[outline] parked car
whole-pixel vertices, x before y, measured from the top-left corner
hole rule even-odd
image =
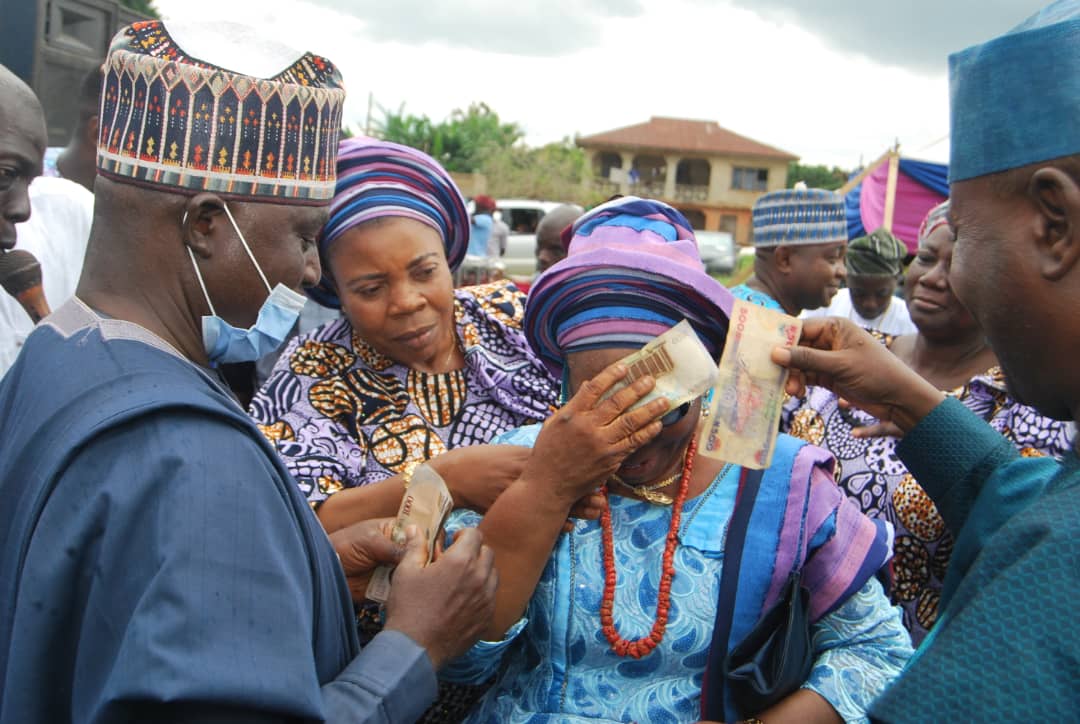
[[[494,216],[508,225],[510,232],[508,236],[506,253],[498,261],[504,276],[523,283],[536,275],[535,230],[539,222],[547,212],[558,207],[560,203],[523,199],[498,199]],[[467,205],[470,216],[475,210],[474,201],[470,200]]]
[[[731,233],[723,231],[713,231],[695,230],[694,234],[698,242],[700,255],[707,272],[711,274],[732,274],[736,265],[736,252],[734,239]]]

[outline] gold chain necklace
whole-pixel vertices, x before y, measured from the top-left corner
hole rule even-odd
[[[659,505],[671,505],[675,501],[672,497],[664,493],[654,492],[671,485],[678,481],[684,471],[682,465],[677,472],[657,483],[636,486],[626,483],[617,475],[610,476],[617,484],[634,492],[634,494],[648,502]]]

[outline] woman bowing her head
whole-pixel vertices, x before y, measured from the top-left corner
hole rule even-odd
[[[443,672],[451,680],[480,681],[497,672],[498,680],[471,715],[471,721],[694,721],[707,717],[726,721],[759,716],[766,722],[858,720],[911,653],[910,640],[875,575],[891,557],[889,526],[866,517],[835,488],[829,453],[787,436],[780,436],[772,463],[749,494],[743,469],[698,455],[695,444],[705,413],[701,400],[656,412],[652,425],[628,452],[620,441],[616,465],[596,466],[597,454],[570,447],[565,430],[623,400],[602,396],[621,360],[685,318],[716,360],[721,354],[733,301],[728,291],[705,273],[689,224],[679,212],[659,202],[627,197],[599,206],[574,223],[568,257],[551,267],[533,284],[524,320],[529,342],[554,376],[562,379],[566,405],[542,426],[527,426],[502,436],[498,441],[534,448],[520,476],[481,518],[466,511],[455,512],[451,527],[478,523],[494,553],[500,577],[496,614],[485,640]],[[789,577],[797,571],[808,596],[809,631],[813,641],[809,674],[769,706],[748,708],[737,701],[709,657],[721,662],[781,598]],[[592,486],[603,487],[605,511],[599,520],[579,520],[569,532],[561,531],[566,510]],[[727,533],[737,509],[748,511],[746,531],[729,551]],[[727,565],[738,571],[735,596],[725,605],[720,582]],[[729,632],[723,644],[713,644],[720,621]]]

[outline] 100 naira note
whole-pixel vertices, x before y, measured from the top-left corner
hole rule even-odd
[[[669,411],[702,395],[715,384],[717,373],[716,365],[690,324],[684,319],[665,333],[652,340],[640,350],[621,361],[628,367],[628,374],[606,394],[605,398],[646,375],[652,376],[656,382],[654,388],[630,409],[635,409],[659,397],[665,398],[670,402]]]
[[[785,392],[788,370],[772,362],[770,358],[771,352],[776,346],[795,346],[801,334],[801,323],[799,319],[740,300],[735,300],[710,408],[699,433],[698,453],[753,469],[765,469],[771,464]]]

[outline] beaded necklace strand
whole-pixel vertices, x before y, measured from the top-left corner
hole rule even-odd
[[[630,641],[620,636],[614,625],[613,610],[617,578],[615,563],[611,511],[606,488],[602,490],[606,502],[601,517],[603,560],[605,584],[600,612],[602,630],[612,649],[618,656],[628,656],[638,659],[648,655],[663,639],[670,609],[670,594],[672,581],[675,573],[674,557],[683,506],[687,496],[696,452],[696,440],[691,440],[687,450],[678,490],[673,506],[671,522],[666,539],[655,619],[651,631],[647,636]]]

